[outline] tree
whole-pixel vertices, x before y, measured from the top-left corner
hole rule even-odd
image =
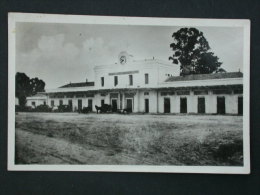
[[[30,79],[30,83],[31,95],[34,95],[38,92],[42,92],[44,91],[45,83],[44,81],[39,79],[37,77],[35,78]]]
[[[26,101],[26,97],[29,96],[30,92],[30,79],[25,73],[21,73],[20,72],[16,73],[16,96],[19,100],[19,104],[21,105],[25,105]]]
[[[210,47],[208,42],[204,36],[202,32],[195,28],[182,28],[173,34],[174,41],[170,45],[173,51],[173,55],[169,57],[169,60],[172,60],[174,64],[180,64],[180,75],[199,74],[205,74],[217,72],[224,72],[225,70],[220,67],[222,63],[220,62],[218,57],[214,55],[214,53],[210,51]]]
[[[44,91],[45,83],[44,81],[37,78],[38,77],[30,79],[25,73],[23,73],[17,72],[16,75],[16,92],[15,90],[16,96],[19,100],[19,104],[23,106],[26,104],[26,97],[34,95],[38,92],[42,92]]]

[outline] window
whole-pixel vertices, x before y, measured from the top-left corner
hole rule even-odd
[[[208,91],[204,90],[196,90],[195,92],[194,90],[194,95],[207,95],[208,93]]]
[[[236,89],[235,91],[234,89],[234,94],[243,94],[243,89]]]
[[[46,105],[46,101],[42,102],[45,104],[43,105]]]
[[[35,102],[32,102],[32,106],[35,106]]]
[[[84,94],[76,94],[77,99],[78,98],[80,98],[84,97]]]
[[[59,104],[60,106],[63,105],[63,100],[59,100]]]
[[[75,96],[73,94],[69,94],[65,96],[68,98],[73,98]]]
[[[101,77],[101,85],[103,88],[104,84],[104,77]]]
[[[54,107],[54,100],[51,100],[51,106]]]
[[[118,84],[118,76],[114,76],[114,86],[117,86]]]
[[[149,95],[149,92],[144,92],[144,95]]]
[[[132,86],[133,84],[133,75],[129,75],[129,85]]]
[[[177,95],[190,95],[190,91],[177,91]]]
[[[85,97],[94,97],[94,93],[87,93],[86,92]],[[83,95],[82,97],[84,97]]]
[[[148,84],[149,82],[149,78],[147,72],[145,75],[145,84]]]
[[[232,92],[233,91],[226,89],[221,90],[223,89],[217,89],[219,90],[213,90],[213,94],[232,94]]]
[[[60,98],[64,98],[64,96],[62,95],[58,95],[55,97]]]
[[[161,92],[161,96],[167,96],[169,94],[166,92]]]
[[[161,96],[174,95],[175,95],[175,92],[173,91],[169,91],[167,92],[161,92]]]
[[[102,99],[101,102],[101,106],[105,105],[104,104],[104,99]]]

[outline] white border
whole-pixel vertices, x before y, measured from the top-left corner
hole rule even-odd
[[[8,170],[17,171],[74,171],[123,172],[152,172],[175,173],[202,173],[225,174],[250,174],[250,147],[249,143],[250,139],[249,134],[250,122],[249,124],[250,84],[250,20],[226,19],[197,19],[187,18],[183,19],[177,18],[157,18],[135,17],[99,16],[65,15],[51,14],[13,13],[9,13],[8,16]],[[243,130],[243,139],[244,167],[223,166],[151,166],[129,165],[15,165],[15,112],[15,46],[15,26],[16,22],[58,23],[85,24],[103,24],[126,25],[141,25],[164,26],[183,26],[230,27],[241,27],[244,29],[243,68],[244,101]]]

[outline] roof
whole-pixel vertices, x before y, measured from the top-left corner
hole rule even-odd
[[[226,73],[222,73],[204,74],[197,74],[182,76],[173,77],[169,77],[165,82],[182,81],[199,80],[206,80],[219,79],[234,78],[238,78],[243,77],[243,73],[241,72],[228,72]]]
[[[29,97],[47,97],[45,96],[47,95],[42,92],[36,94],[32,96]]]
[[[46,94],[42,93],[38,93],[32,96],[27,97],[26,99],[46,99],[47,98]]]
[[[60,87],[58,88],[64,88],[79,87],[85,87],[94,86],[94,82],[81,82],[79,83],[70,83]]]

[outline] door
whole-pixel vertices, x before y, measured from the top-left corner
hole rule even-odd
[[[128,112],[132,112],[132,99],[126,99],[127,103],[127,106]]]
[[[68,103],[70,111],[72,111],[73,105],[72,104],[72,100],[69,100]]]
[[[104,103],[104,99],[102,99],[101,101],[101,105],[103,108]]]
[[[92,99],[88,99],[88,105],[89,111],[92,111],[92,106],[93,108],[92,103]]]
[[[170,113],[170,98],[164,98],[164,113]]]
[[[112,112],[116,112],[117,110],[117,99],[112,99]]]
[[[82,109],[82,100],[80,99],[78,99],[78,111],[81,111]]]
[[[243,115],[243,97],[238,97],[238,113],[239,115]]]
[[[186,97],[184,98],[180,98],[180,112],[183,113],[187,113],[187,98]]]
[[[217,114],[225,114],[225,97],[217,97]]]
[[[145,99],[145,112],[148,113],[149,113],[149,99]]]
[[[205,98],[203,97],[199,97],[198,100],[198,113],[205,113]]]

